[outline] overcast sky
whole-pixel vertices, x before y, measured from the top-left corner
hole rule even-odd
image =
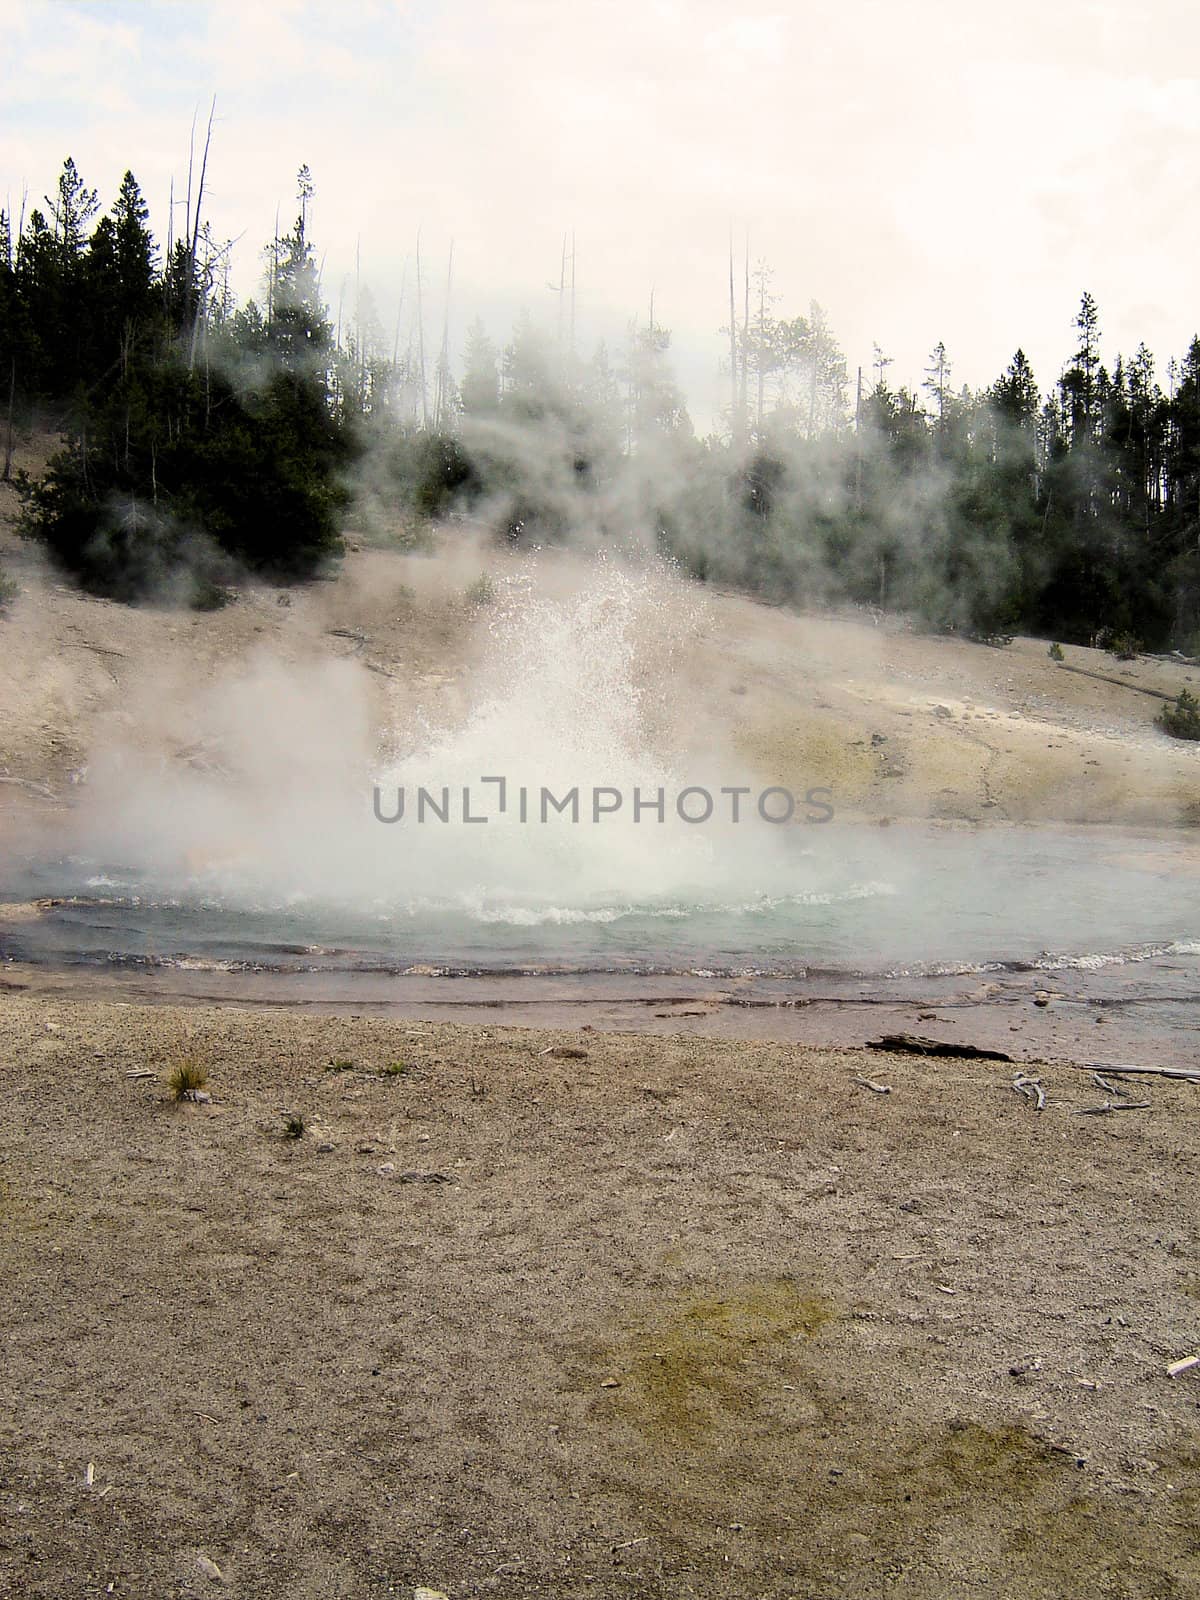
[[[140,179],[162,238],[171,174],[182,192],[192,114],[218,99],[206,210],[219,236],[242,235],[234,281],[242,296],[257,290],[259,245],[295,214],[295,168],[307,161],[317,188],[313,222],[330,300],[354,267],[355,245],[387,319],[419,226],[437,322],[447,248],[455,240],[455,339],[476,312],[501,341],[520,307],[552,320],[563,230],[576,230],[580,335],[616,339],[654,291],[656,319],[669,327],[697,425],[704,431],[721,401],[719,328],[726,316],[729,230],[772,266],[780,314],[802,313],[814,297],[824,306],[851,364],[870,368],[874,341],[894,358],[891,381],[919,385],[931,346],[944,339],[959,383],[989,383],[1023,343],[1045,388],[1072,349],[1071,319],[1085,287],[1099,300],[1107,358],[1145,339],[1164,367],[1197,330],[1200,10],[1174,1],[1010,0],[990,8],[959,0],[810,0],[749,11],[708,0],[386,0],[336,7],[289,0],[159,4],[0,0],[0,199],[40,201],[68,153],[108,204],[127,165]]]

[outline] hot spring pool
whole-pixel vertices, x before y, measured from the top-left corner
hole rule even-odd
[[[792,830],[763,867],[712,857],[703,881],[639,893],[636,884],[576,887],[566,866],[556,882],[459,881],[440,895],[423,880],[419,892],[404,894],[402,862],[376,895],[306,891],[279,894],[234,873],[164,879],[127,866],[78,854],[8,860],[0,874],[0,959],[35,963],[207,968],[216,971],[492,974],[529,972],[797,976],[819,971],[875,975],[1038,966],[1082,969],[1200,952],[1200,843],[1187,834],[1047,828],[832,824]]]

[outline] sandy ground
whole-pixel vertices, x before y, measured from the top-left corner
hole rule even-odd
[[[840,1596],[1185,1597],[1200,1590],[1200,1376],[1165,1370],[1200,1347],[1196,1086],[1154,1080],[1141,1112],[1077,1115],[1106,1097],[1083,1072],[1047,1067],[1042,1113],[1011,1090],[1011,1067],[747,1044],[74,1003],[9,996],[0,1001],[0,1277],[0,1594],[54,1600],[111,1593],[146,1600],[220,1593],[292,1600],[408,1595],[422,1583],[456,1596]],[[181,1054],[208,1064],[210,1105],[174,1105],[162,1081]],[[304,1117],[302,1137],[284,1137],[287,1114]]]

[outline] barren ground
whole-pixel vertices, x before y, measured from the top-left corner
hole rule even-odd
[[[1011,1089],[1011,1068],[695,1040],[390,1024],[281,1014],[54,1003],[12,995],[1,1003],[3,1366],[0,1370],[0,1593],[51,1600],[109,1593],[153,1600],[226,1591],[267,1600],[405,1594],[424,1583],[456,1595],[840,1596],[1185,1597],[1200,1586],[1200,1377],[1168,1377],[1169,1362],[1197,1349],[1197,1088],[1155,1080],[1149,1111],[1101,1117],[1073,1114],[1105,1097],[1078,1070],[1045,1069],[1049,1106],[1040,1114]],[[162,1080],[181,1051],[210,1064],[211,1105],[174,1105]],[[284,1113],[304,1115],[303,1137],[284,1138]],[[854,1083],[857,1073],[892,1087],[886,1096]]]

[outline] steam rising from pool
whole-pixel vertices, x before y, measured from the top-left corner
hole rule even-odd
[[[35,863],[23,884],[0,886],[10,898],[79,897],[11,938],[8,950],[52,949],[73,959],[217,962],[229,966],[321,961],[388,969],[787,973],[802,969],[967,971],[1014,963],[1082,973],[1105,963],[1192,959],[1200,856],[1191,840],[1045,828],[940,829],[935,825],[771,825],[747,802],[736,824],[724,802],[703,825],[681,821],[673,801],[687,789],[762,791],[762,776],[745,772],[725,737],[730,713],[705,707],[689,673],[689,649],[704,620],[701,593],[660,566],[595,561],[585,577],[549,562],[523,565],[478,615],[482,647],[474,671],[379,722],[378,683],[356,660],[287,664],[270,655],[182,696],[164,694],[148,761],[146,714],[132,716],[136,735],[97,753],[80,799],[71,858]],[[621,810],[594,821],[589,802],[595,789],[622,796]],[[539,805],[543,790],[559,799],[578,790],[578,820]],[[419,791],[447,800],[449,821],[417,806]],[[634,820],[632,795],[666,799]],[[392,824],[376,818],[394,815],[397,790],[405,790],[405,818]]]
[[[192,699],[188,762],[161,760],[153,772],[121,749],[97,762],[83,814],[83,851],[124,867],[123,878],[155,892],[255,909],[315,902],[379,917],[454,911],[486,924],[555,928],[590,922],[602,927],[634,913],[666,919],[787,899],[875,892],[852,882],[835,889],[797,871],[805,853],[797,829],[767,824],[751,810],[734,824],[729,804],[703,825],[680,820],[673,799],[687,786],[758,788],[711,739],[698,738],[700,711],[688,698],[686,653],[701,614],[697,593],[659,566],[630,569],[602,559],[582,586],[556,595],[533,564],[501,584],[483,622],[488,636],[465,715],[453,719],[431,704],[407,725],[389,729],[382,763],[373,750],[365,673],[343,661],[296,669],[268,660]],[[595,791],[621,797],[618,811],[593,819]],[[417,802],[421,792],[449,804],[449,821]],[[578,813],[545,805],[543,790],[558,801],[577,791]],[[635,793],[650,801],[662,790],[662,820],[651,805],[634,817]],[[395,815],[402,790],[406,814],[394,824],[378,819]],[[464,806],[486,823],[463,822]]]

